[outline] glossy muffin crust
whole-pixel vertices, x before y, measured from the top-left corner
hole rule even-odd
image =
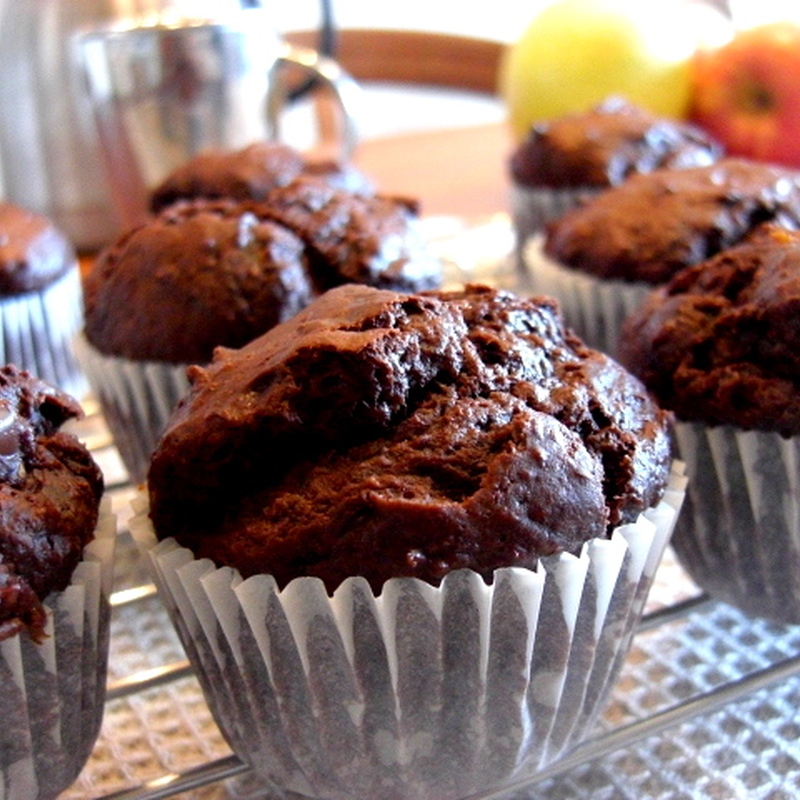
[[[12,296],[43,289],[76,266],[76,256],[71,242],[48,219],[9,203],[0,203],[0,297]]]
[[[563,188],[570,187],[589,187],[604,188],[617,185],[634,174],[651,172],[660,168],[680,168],[709,165],[719,159],[722,153],[722,147],[702,130],[690,124],[656,116],[618,97],[613,97],[587,111],[574,113],[534,125],[526,138],[513,151],[509,166],[512,179],[518,186]]]
[[[299,576],[318,576],[331,591],[347,576],[364,575],[376,590],[390,577],[413,575],[435,584],[450,570],[468,566],[488,578],[502,566],[534,566],[541,555],[578,550],[582,543],[637,515],[660,499],[669,472],[668,416],[654,405],[641,384],[613,361],[566,333],[553,300],[524,298],[474,285],[460,292],[407,295],[350,284],[327,292],[299,315],[237,351],[219,350],[208,368],[190,368],[191,391],[178,408],[153,456],[149,477],[151,516],[159,538],[173,536],[197,555],[238,568],[244,576],[268,572],[282,585]]]
[[[263,200],[274,188],[285,185],[304,174],[319,178],[337,188],[370,193],[374,190],[368,178],[352,166],[332,161],[310,161],[294,148],[276,141],[256,142],[237,150],[213,150],[203,151],[171,172],[151,193],[150,202],[151,210],[156,213],[165,207],[179,200],[202,198],[223,198],[243,200]]]
[[[26,628],[35,640],[43,636],[46,619],[42,603],[51,592],[65,589],[81,557],[83,549],[93,537],[103,485],[102,475],[87,449],[73,435],[59,430],[67,420],[82,416],[82,409],[72,398],[13,366],[0,367],[0,641]]]
[[[604,191],[549,224],[544,243],[545,253],[560,264],[600,277],[657,284],[666,282],[678,270],[697,263],[738,242],[761,223],[769,221],[792,227],[800,226],[800,171],[742,159],[726,158],[710,166],[677,170],[665,169],[647,174],[633,176],[619,186]]]

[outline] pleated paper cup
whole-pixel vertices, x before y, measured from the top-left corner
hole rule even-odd
[[[177,403],[189,388],[185,364],[174,364],[151,361],[138,361],[105,355],[92,346],[82,332],[74,339],[75,352],[98,401],[123,463],[134,483],[142,482],[146,477],[151,455]]]
[[[511,188],[511,213],[520,253],[521,253],[530,238],[543,233],[548,223],[556,219],[585,200],[599,193],[599,189],[591,187],[568,187],[564,188],[542,187],[527,187],[514,184]]]
[[[272,790],[337,800],[453,800],[520,781],[576,746],[591,729],[617,677],[683,497],[684,479],[677,468],[664,500],[634,523],[619,527],[610,538],[588,541],[578,556],[564,554],[543,559],[537,569],[498,569],[490,586],[472,570],[454,571],[437,587],[413,578],[390,579],[377,597],[363,578],[348,578],[331,597],[317,578],[297,578],[281,590],[268,574],[243,579],[237,571],[197,558],[170,538],[158,543],[149,520],[145,490],[137,496],[131,530],[150,563],[154,579],[203,687],[212,713],[235,753],[253,768]]]
[[[695,582],[712,596],[735,606],[746,613],[788,623],[800,624],[800,437],[784,438],[776,433],[743,430],[729,426],[709,427],[700,423],[678,422],[675,429],[678,447],[686,463],[690,482],[685,506],[673,541],[677,557]]]
[[[45,603],[47,614],[46,637],[38,644],[24,631],[0,642],[0,797],[4,800],[49,800],[56,797],[73,783],[87,761],[99,733],[104,708],[109,637],[110,605],[116,525],[108,500],[104,498],[94,539],[86,548],[67,588],[48,597]]]
[[[559,301],[566,324],[576,332],[589,346],[614,356],[622,325],[626,318],[642,304],[654,287],[649,283],[600,278],[561,264],[547,256],[543,251],[544,237],[538,236],[529,241],[524,253],[525,274],[531,292],[554,297]]]
[[[73,353],[72,341],[83,323],[83,298],[79,268],[76,262],[65,274],[43,289],[0,299],[0,363],[16,365],[76,398],[82,399],[88,391],[87,380]]]

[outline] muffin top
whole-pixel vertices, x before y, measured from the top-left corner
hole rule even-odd
[[[637,374],[665,407],[673,409],[679,419],[778,432],[785,436],[800,435],[800,331],[796,322],[800,316],[800,233],[768,223],[755,230],[745,241],[675,275],[667,284],[652,293],[645,304],[626,321],[618,352],[621,360]]]
[[[681,168],[711,164],[721,157],[722,147],[702,130],[688,123],[657,117],[619,97],[613,97],[587,111],[574,113],[534,125],[525,140],[516,147],[510,158],[510,173],[515,184],[524,187],[593,187],[602,188],[618,185],[633,174],[651,172],[660,168]]]
[[[276,141],[257,142],[238,150],[211,150],[203,151],[174,170],[152,191],[150,201],[151,211],[156,212],[178,200],[198,198],[227,198],[243,200],[262,200],[275,187],[285,185],[301,175],[307,174],[324,180],[336,188],[371,193],[374,189],[366,176],[352,166],[332,161],[312,161],[305,158],[301,153],[287,145]]]
[[[474,285],[458,292],[404,294],[351,284],[328,291],[300,314],[237,351],[219,349],[209,367],[190,367],[191,389],[176,410],[151,460],[149,487],[152,520],[159,538],[173,536],[196,554],[239,569],[244,576],[267,572],[282,585],[299,576],[319,576],[331,592],[348,576],[364,576],[376,591],[392,576],[414,576],[435,584],[450,570],[470,567],[489,579],[496,567],[534,566],[541,555],[578,550],[582,543],[637,515],[660,499],[669,471],[668,415],[655,406],[641,383],[606,356],[588,348],[564,328],[555,300],[523,297]]]
[[[0,367],[0,507],[3,511],[0,523],[0,641],[26,628],[36,641],[43,636],[46,616],[42,603],[51,592],[63,590],[67,585],[86,545],[93,537],[103,485],[102,475],[87,449],[72,435],[59,430],[65,421],[83,415],[76,400],[14,366]]]
[[[216,345],[238,347],[299,311],[323,290],[350,280],[395,288],[431,288],[440,282],[441,264],[429,254],[415,226],[416,216],[406,202],[377,195],[367,197],[339,190],[320,180],[304,177],[274,191],[263,204],[203,199],[175,202],[146,223],[126,233],[101,253],[85,284],[85,334],[93,346],[105,354],[131,359],[183,363],[207,363]]]
[[[72,245],[65,235],[45,217],[31,212],[9,203],[0,202],[0,298],[43,289],[77,265],[76,255]]]
[[[550,223],[545,234],[544,252],[561,264],[604,278],[659,284],[666,282],[678,270],[701,261],[741,240],[760,223],[773,220],[784,226],[797,227],[800,222],[800,171],[737,158],[727,158],[709,166],[678,170],[666,169],[634,176],[618,186],[604,191]]]

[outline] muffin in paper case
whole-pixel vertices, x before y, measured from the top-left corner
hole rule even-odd
[[[543,252],[544,236],[540,235],[530,239],[523,253],[524,272],[528,286],[532,292],[553,297],[558,300],[566,323],[590,346],[611,355],[615,354],[622,325],[628,315],[638,308],[653,289],[653,285],[643,282],[629,282],[621,280],[600,278],[567,266],[560,264]]]
[[[677,445],[686,463],[690,480],[685,505],[672,543],[682,565],[698,585],[714,597],[734,605],[747,613],[787,623],[800,624],[800,436],[785,438],[778,433],[752,430],[748,431],[731,426],[710,427],[698,422],[677,421],[676,426]]]
[[[142,482],[146,476],[151,454],[175,406],[190,385],[186,376],[187,365],[152,361],[137,361],[104,354],[91,346],[82,332],[76,336],[74,343],[75,353],[99,402],[122,461],[134,483]]]
[[[44,288],[6,297],[0,298],[0,364],[13,363],[77,398],[83,398],[88,390],[87,380],[79,365],[73,352],[73,339],[83,323],[83,303],[80,273],[77,261],[66,273]]]
[[[198,558],[170,538],[158,543],[149,518],[146,491],[136,497],[130,529],[150,563],[154,579],[197,674],[215,718],[235,753],[253,768],[273,791],[320,798],[453,799],[521,782],[586,738],[616,679],[683,498],[685,483],[680,463],[675,465],[664,500],[633,523],[618,527],[609,539],[591,539],[576,557],[566,553],[542,559],[537,569],[509,568],[496,570],[491,586],[472,570],[454,570],[437,587],[413,578],[391,578],[377,597],[363,578],[347,578],[331,597],[317,578],[296,578],[280,591],[271,575],[257,575],[243,581],[238,571]]]
[[[48,616],[44,640],[35,643],[25,630],[0,642],[0,751],[0,798],[7,800],[46,800],[56,797],[74,782],[89,757],[100,729],[104,708],[109,637],[110,605],[116,523],[107,497],[101,503],[94,539],[88,544],[67,588],[52,594],[44,601]]]

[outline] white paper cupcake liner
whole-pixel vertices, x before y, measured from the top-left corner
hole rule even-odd
[[[47,800],[54,798],[74,782],[87,760],[99,733],[104,707],[109,636],[110,606],[116,524],[108,500],[104,498],[94,540],[85,548],[83,559],[74,572],[71,583],[64,591],[52,594],[45,604],[48,614],[45,640],[37,644],[24,632],[0,641],[0,800]]]
[[[4,298],[0,302],[0,364],[13,364],[30,372],[37,377],[61,389],[79,400],[84,397],[88,389],[87,380],[80,368],[72,351],[72,340],[83,323],[83,297],[79,268],[77,262],[67,273],[42,290]]]
[[[90,345],[82,332],[74,339],[75,352],[101,408],[120,455],[133,483],[142,482],[146,477],[151,454],[168,421],[177,402],[189,388],[186,372],[187,365],[145,361],[137,361],[104,355]]]
[[[679,422],[676,426],[676,438],[682,458],[686,461],[690,482],[686,504],[674,538],[675,551],[682,565],[698,585],[714,597],[734,605],[747,613],[789,623],[800,623],[800,437],[784,438],[776,433],[742,430],[729,426],[709,427],[699,423]]]
[[[589,346],[615,356],[621,326],[627,316],[640,306],[654,287],[650,284],[639,282],[633,283],[620,280],[604,279],[561,265],[543,253],[544,236],[536,236],[528,244],[523,255],[530,291],[556,298],[560,303],[565,321]]]
[[[511,191],[511,207],[512,219],[517,237],[518,247],[520,255],[530,238],[542,233],[549,222],[557,218],[586,199],[598,194],[600,190],[590,187],[562,188],[540,187],[528,187],[512,184]]]
[[[580,742],[590,730],[618,674],[683,497],[684,481],[678,464],[665,499],[633,524],[619,527],[609,539],[589,541],[578,556],[564,554],[544,559],[536,570],[513,568],[497,570],[491,586],[470,570],[453,571],[438,588],[413,578],[391,579],[377,598],[363,578],[348,578],[330,598],[318,578],[298,578],[280,591],[271,576],[255,576],[243,581],[238,572],[198,559],[171,539],[158,543],[148,517],[146,491],[137,496],[131,530],[151,565],[154,579],[206,694],[210,708],[233,750],[276,790],[332,799],[452,800],[522,780]]]

